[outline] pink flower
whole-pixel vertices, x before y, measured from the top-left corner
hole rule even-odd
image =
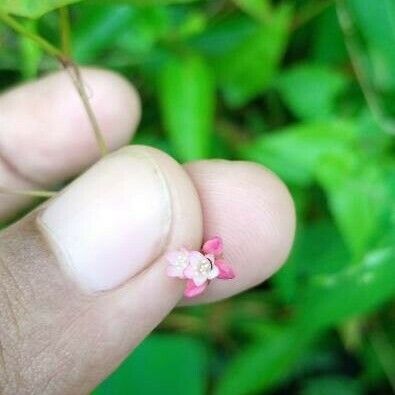
[[[210,281],[216,278],[225,280],[234,278],[235,274],[229,264],[222,258],[223,246],[222,239],[217,236],[205,242],[202,248],[203,253],[196,251],[189,251],[185,248],[174,252],[168,253],[166,256],[168,263],[166,270],[169,277],[176,277],[182,279],[188,279],[184,293],[186,297],[191,298],[199,295],[204,292]]]
[[[220,274],[219,272],[218,278],[221,279],[228,280],[226,279],[231,279],[235,278],[235,275],[233,270],[229,264],[227,264],[225,260],[221,259],[217,259],[216,262],[216,266],[218,267]]]
[[[176,277],[181,279],[185,279],[184,271],[188,267],[189,263],[189,251],[184,248],[177,251],[171,252],[166,255],[166,258],[168,262],[168,265],[166,269],[166,272],[169,277]]]
[[[200,286],[196,286],[193,280],[188,280],[184,292],[184,296],[191,298],[195,297],[203,293],[207,286],[207,283],[204,284]]]
[[[189,263],[188,267],[184,270],[184,274],[186,278],[193,280],[195,286],[199,287],[211,280],[217,277],[220,273],[218,268],[215,264],[214,255],[211,254],[205,255],[197,251],[192,251],[189,256]]]
[[[212,254],[216,257],[215,263],[218,268],[220,272],[218,276],[219,279],[234,279],[235,275],[230,265],[223,259],[218,259],[222,255],[223,249],[223,243],[221,237],[216,236],[211,239],[205,242],[202,249],[205,254]]]
[[[217,236],[216,236],[204,243],[202,249],[205,254],[212,254],[215,256],[219,256],[222,254],[223,250],[223,243],[221,238]]]

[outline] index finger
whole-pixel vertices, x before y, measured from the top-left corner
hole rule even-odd
[[[49,188],[74,176],[92,164],[101,156],[93,134],[92,128],[79,96],[66,72],[62,71],[50,75],[42,79],[16,88],[0,96],[0,186],[15,189],[40,189]],[[137,126],[140,116],[140,105],[138,95],[132,86],[123,78],[113,73],[96,69],[82,69],[82,75],[89,97],[91,105],[110,150],[115,150],[129,142]],[[29,197],[0,194],[0,220],[8,219],[32,201]]]

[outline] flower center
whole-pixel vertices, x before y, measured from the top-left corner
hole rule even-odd
[[[212,269],[212,262],[207,258],[203,259],[202,259],[199,265],[198,270],[199,274],[204,275],[208,275]]]

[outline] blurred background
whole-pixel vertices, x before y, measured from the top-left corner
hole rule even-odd
[[[298,214],[298,228],[295,246],[287,264],[270,281],[238,297],[217,304],[175,310],[163,323],[112,376],[95,391],[95,395],[125,394],[198,395],[292,394],[327,395],[395,394],[395,171],[394,151],[395,113],[395,0],[389,0],[79,0],[1,0],[0,13],[10,13],[26,32],[18,35],[0,22],[0,88],[4,89],[59,68],[55,59],[42,51],[25,33],[30,32],[41,36],[72,56],[80,64],[94,65],[118,71],[135,84],[143,100],[143,117],[135,142],[155,146],[166,151],[181,161],[215,157],[256,161],[273,170],[286,182],[295,200]]]

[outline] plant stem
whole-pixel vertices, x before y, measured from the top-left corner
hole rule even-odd
[[[4,187],[0,186],[0,193],[3,194],[10,194],[28,196],[32,197],[36,197],[49,198],[54,196],[58,193],[54,191],[38,190],[21,190]]]
[[[109,152],[108,147],[103,135],[101,131],[96,117],[90,104],[79,68],[73,62],[63,64],[65,69],[68,73],[72,80],[74,85],[78,92],[88,117],[92,126],[96,141],[100,150],[102,156],[104,156]]]
[[[66,6],[59,8],[59,16],[60,30],[61,44],[62,52],[68,57],[72,56],[71,55],[71,34],[70,19],[70,15],[69,8]]]
[[[27,28],[22,24],[12,17],[4,13],[0,12],[0,20],[15,31],[24,36],[29,38],[35,42],[44,51],[50,55],[55,57],[58,59],[64,59],[64,55],[61,50],[60,50],[52,44],[31,30]]]
[[[357,41],[356,40],[356,34],[353,21],[345,4],[345,0],[336,0],[336,9],[340,26],[343,32],[344,40],[349,56],[354,71],[367,105],[373,117],[379,126],[386,132],[390,134],[395,134],[395,123],[387,118],[382,110],[374,88],[368,77],[365,73],[362,58],[362,54]]]
[[[78,66],[75,64],[69,56],[40,36],[29,30],[15,19],[7,14],[0,12],[0,20],[15,31],[20,34],[31,39],[44,51],[48,54],[55,57],[66,70],[72,79],[74,85],[77,90],[92,126],[95,137],[102,156],[106,155],[108,152],[108,148],[94,113],[91,107]]]

